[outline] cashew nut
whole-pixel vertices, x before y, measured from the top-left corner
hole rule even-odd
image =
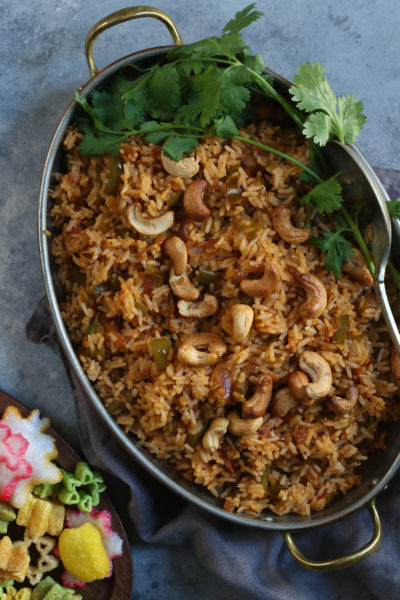
[[[309,273],[301,273],[294,268],[289,268],[289,269],[297,284],[301,286],[306,292],[307,296],[306,300],[299,308],[299,313],[305,318],[318,318],[325,310],[327,303],[327,293],[324,284],[315,276]]]
[[[174,275],[178,276],[183,274],[186,268],[187,264],[187,258],[188,258],[186,245],[181,238],[176,236],[172,236],[165,241],[163,245],[163,249],[165,253],[169,256],[172,262],[173,266]]]
[[[293,408],[298,404],[298,401],[291,392],[289,388],[285,386],[280,389],[276,391],[272,398],[271,405],[271,413],[275,416],[279,417],[283,417]]]
[[[228,419],[224,418],[217,418],[211,421],[210,426],[204,435],[202,439],[202,444],[205,450],[212,451],[218,449],[221,440],[226,433],[229,423]]]
[[[223,339],[218,335],[211,333],[199,333],[189,336],[180,346],[177,355],[180,361],[193,366],[205,366],[215,364],[219,358],[223,356],[226,352],[226,345]],[[208,350],[205,353],[197,348],[204,348]]]
[[[245,401],[242,405],[242,416],[246,418],[251,418],[262,417],[265,413],[269,405],[271,399],[273,384],[272,378],[268,375],[263,375],[258,384],[256,391],[250,399]]]
[[[300,229],[293,226],[291,222],[291,212],[289,208],[283,205],[279,205],[274,209],[273,216],[273,225],[275,230],[284,241],[291,243],[301,243],[306,241],[310,235],[310,231],[307,229]]]
[[[322,356],[315,352],[311,351],[304,351],[301,356],[299,362],[300,369],[306,372],[313,381],[305,387],[306,395],[311,399],[316,399],[326,396],[330,391],[332,384],[332,375],[330,366],[326,360]]]
[[[184,317],[199,318],[203,318],[208,317],[214,314],[217,310],[218,306],[218,302],[216,297],[209,294],[205,294],[203,298],[200,302],[191,302],[186,300],[182,300],[178,301],[177,305],[180,315]]]
[[[186,274],[186,272],[178,276],[174,274],[174,270],[171,268],[169,280],[170,287],[174,294],[180,298],[191,301],[195,300],[199,297],[200,293],[198,289],[192,284]]]
[[[251,329],[253,321],[254,315],[253,308],[245,304],[236,304],[231,307],[232,323],[233,324],[232,331],[232,337],[235,343],[242,343],[247,337]]]
[[[236,436],[242,436],[254,433],[263,425],[263,417],[254,418],[252,419],[241,419],[236,411],[234,411],[228,415],[229,424],[228,429],[230,433]]]
[[[204,203],[203,198],[206,189],[208,185],[207,181],[203,179],[198,179],[190,184],[186,189],[183,199],[183,206],[186,213],[189,217],[195,221],[199,221],[200,222],[208,219],[210,215],[210,211]]]
[[[338,414],[341,415],[345,414],[349,412],[354,408],[357,403],[358,397],[358,389],[354,386],[350,386],[347,391],[345,399],[337,396],[329,396],[329,405],[332,410]]]
[[[307,400],[306,388],[310,381],[307,375],[301,371],[298,370],[291,373],[288,378],[288,387],[292,395],[298,400],[304,401]]]
[[[153,236],[158,235],[171,228],[174,222],[174,215],[173,211],[169,211],[157,217],[151,218],[144,218],[140,212],[139,207],[135,205],[128,208],[127,215],[128,220],[131,226],[140,233],[144,235],[149,235]]]
[[[264,271],[263,276],[259,279],[245,279],[240,282],[240,289],[247,295],[254,297],[261,297],[273,292],[275,290],[281,279],[279,271],[275,264],[272,261],[264,264]]]
[[[188,157],[184,158],[177,162],[171,159],[163,153],[161,155],[161,159],[164,169],[170,174],[174,176],[178,176],[184,179],[188,179],[194,176],[199,170],[199,165],[194,157]]]
[[[396,379],[400,379],[400,358],[395,348],[393,346],[391,354],[391,367],[392,373]]]
[[[354,253],[351,257],[346,259],[342,267],[342,271],[350,276],[354,280],[365,286],[369,287],[373,286],[374,281],[372,276],[369,270],[364,257],[358,249],[354,248],[352,249]]]

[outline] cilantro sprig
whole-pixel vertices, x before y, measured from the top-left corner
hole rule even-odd
[[[366,117],[362,114],[363,104],[351,94],[337,98],[325,77],[325,68],[319,62],[312,64],[308,62],[299,67],[293,79],[293,84],[289,90],[298,108],[308,113],[303,125],[303,132],[306,137],[312,139],[317,145],[324,146],[331,139],[336,139],[345,144],[353,144],[365,123]]]
[[[75,92],[75,99],[87,115],[79,117],[79,125],[84,135],[80,145],[81,154],[102,155],[108,153],[117,157],[121,143],[137,133],[147,142],[162,145],[164,154],[177,161],[185,154],[193,152],[202,139],[212,135],[239,140],[259,147],[299,166],[302,170],[300,178],[315,185],[299,202],[304,205],[315,207],[319,214],[335,215],[339,224],[332,233],[324,233],[321,239],[311,238],[312,243],[326,254],[325,267],[338,278],[344,261],[352,254],[352,245],[344,235],[353,237],[363,254],[372,273],[374,265],[359,229],[358,220],[353,217],[344,205],[339,173],[328,178],[320,174],[324,164],[320,148],[333,139],[346,144],[353,143],[365,122],[361,103],[351,94],[337,98],[326,79],[324,67],[319,63],[301,65],[293,79],[293,84],[289,90],[293,100],[281,95],[274,87],[273,79],[266,74],[264,62],[260,54],[252,55],[241,34],[242,30],[262,16],[253,3],[241,10],[226,24],[220,37],[215,36],[172,49],[158,62],[146,68],[133,66],[131,71],[116,76],[106,90],[93,92],[88,99]],[[311,141],[311,159],[308,165],[277,149],[239,135],[239,128],[254,118],[252,96],[255,92],[271,98],[280,104]],[[400,204],[388,209],[400,215]]]

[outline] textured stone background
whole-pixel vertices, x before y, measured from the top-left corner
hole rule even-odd
[[[71,392],[58,355],[51,347],[30,345],[24,338],[24,326],[43,291],[37,254],[36,231],[37,196],[42,166],[53,131],[74,90],[89,78],[82,48],[86,33],[97,20],[124,5],[120,0],[99,0],[88,2],[69,0],[14,0],[10,2],[0,1],[0,139],[1,185],[0,216],[0,387],[31,407],[38,407],[51,418],[53,424],[75,447],[79,447]],[[351,92],[363,100],[368,120],[358,144],[374,166],[400,168],[400,67],[399,0],[339,0],[328,2],[297,0],[286,1],[260,0],[257,6],[266,13],[263,19],[246,30],[245,37],[253,51],[261,53],[269,67],[290,79],[299,63],[319,60],[325,65],[328,78],[337,94]],[[135,577],[134,596],[143,600],[180,600],[190,595],[191,599],[239,600],[243,595],[220,584],[189,551],[143,546],[131,531],[134,543]],[[244,7],[248,2],[233,0],[227,2],[154,0],[154,5],[168,13],[176,21],[185,42],[190,42],[219,32],[236,10]],[[118,29],[105,32],[95,44],[95,57],[100,67],[137,49],[169,43],[169,35],[161,23],[151,20],[122,24]],[[337,598],[333,589],[331,599]]]

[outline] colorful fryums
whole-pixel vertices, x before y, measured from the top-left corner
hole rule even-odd
[[[44,596],[46,600],[78,598],[71,589],[64,588],[49,577],[43,578],[43,574],[56,568],[60,558],[66,569],[62,577],[64,583],[68,588],[81,587],[97,579],[104,579],[112,574],[112,558],[122,555],[122,539],[111,529],[111,515],[107,510],[100,511],[96,509],[105,486],[101,474],[91,470],[86,462],[78,462],[73,473],[60,469],[52,462],[58,456],[54,438],[43,433],[49,427],[49,419],[40,419],[39,410],[32,411],[25,419],[15,407],[9,405],[0,421],[0,534],[7,533],[8,524],[16,519],[15,524],[25,529],[21,539],[12,541],[8,536],[0,537],[0,600],[39,600]],[[23,588],[17,591],[12,586],[13,580],[22,583],[27,579],[33,588]],[[32,563],[29,551],[32,544],[39,558],[36,565]],[[76,505],[79,510],[65,509],[65,505]],[[1,585],[8,586],[1,595]]]
[[[1,492],[0,499],[7,501],[15,508],[21,508],[27,501],[34,486],[40,483],[48,483],[53,484],[62,480],[62,474],[60,470],[52,461],[57,455],[57,451],[54,438],[43,433],[48,428],[50,423],[48,419],[40,419],[39,411],[35,410],[25,419],[15,407],[9,406],[4,413],[0,425],[8,427],[12,434],[10,443],[10,435],[0,440],[1,451],[0,458],[2,470],[0,472],[0,486]],[[16,468],[19,475],[11,477]],[[10,487],[14,488],[10,495]]]
[[[111,529],[111,515],[107,510],[99,511],[93,509],[90,514],[68,509],[66,513],[66,527],[59,537],[59,554],[66,570],[62,576],[62,581],[65,586],[72,587],[83,587],[84,583],[111,576],[113,558],[122,555],[122,539]],[[87,558],[91,554],[90,560]]]

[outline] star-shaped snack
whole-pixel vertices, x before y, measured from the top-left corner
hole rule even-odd
[[[40,419],[39,410],[33,410],[27,418],[23,418],[20,412],[14,406],[8,406],[4,413],[0,424],[4,424],[9,427],[14,436],[21,435],[28,443],[24,456],[24,458],[31,466],[32,471],[28,477],[18,479],[9,498],[9,503],[16,508],[21,508],[27,501],[31,491],[37,484],[44,483],[58,483],[62,478],[62,474],[59,468],[51,462],[57,455],[57,451],[54,438],[42,433],[49,427],[49,419]]]

